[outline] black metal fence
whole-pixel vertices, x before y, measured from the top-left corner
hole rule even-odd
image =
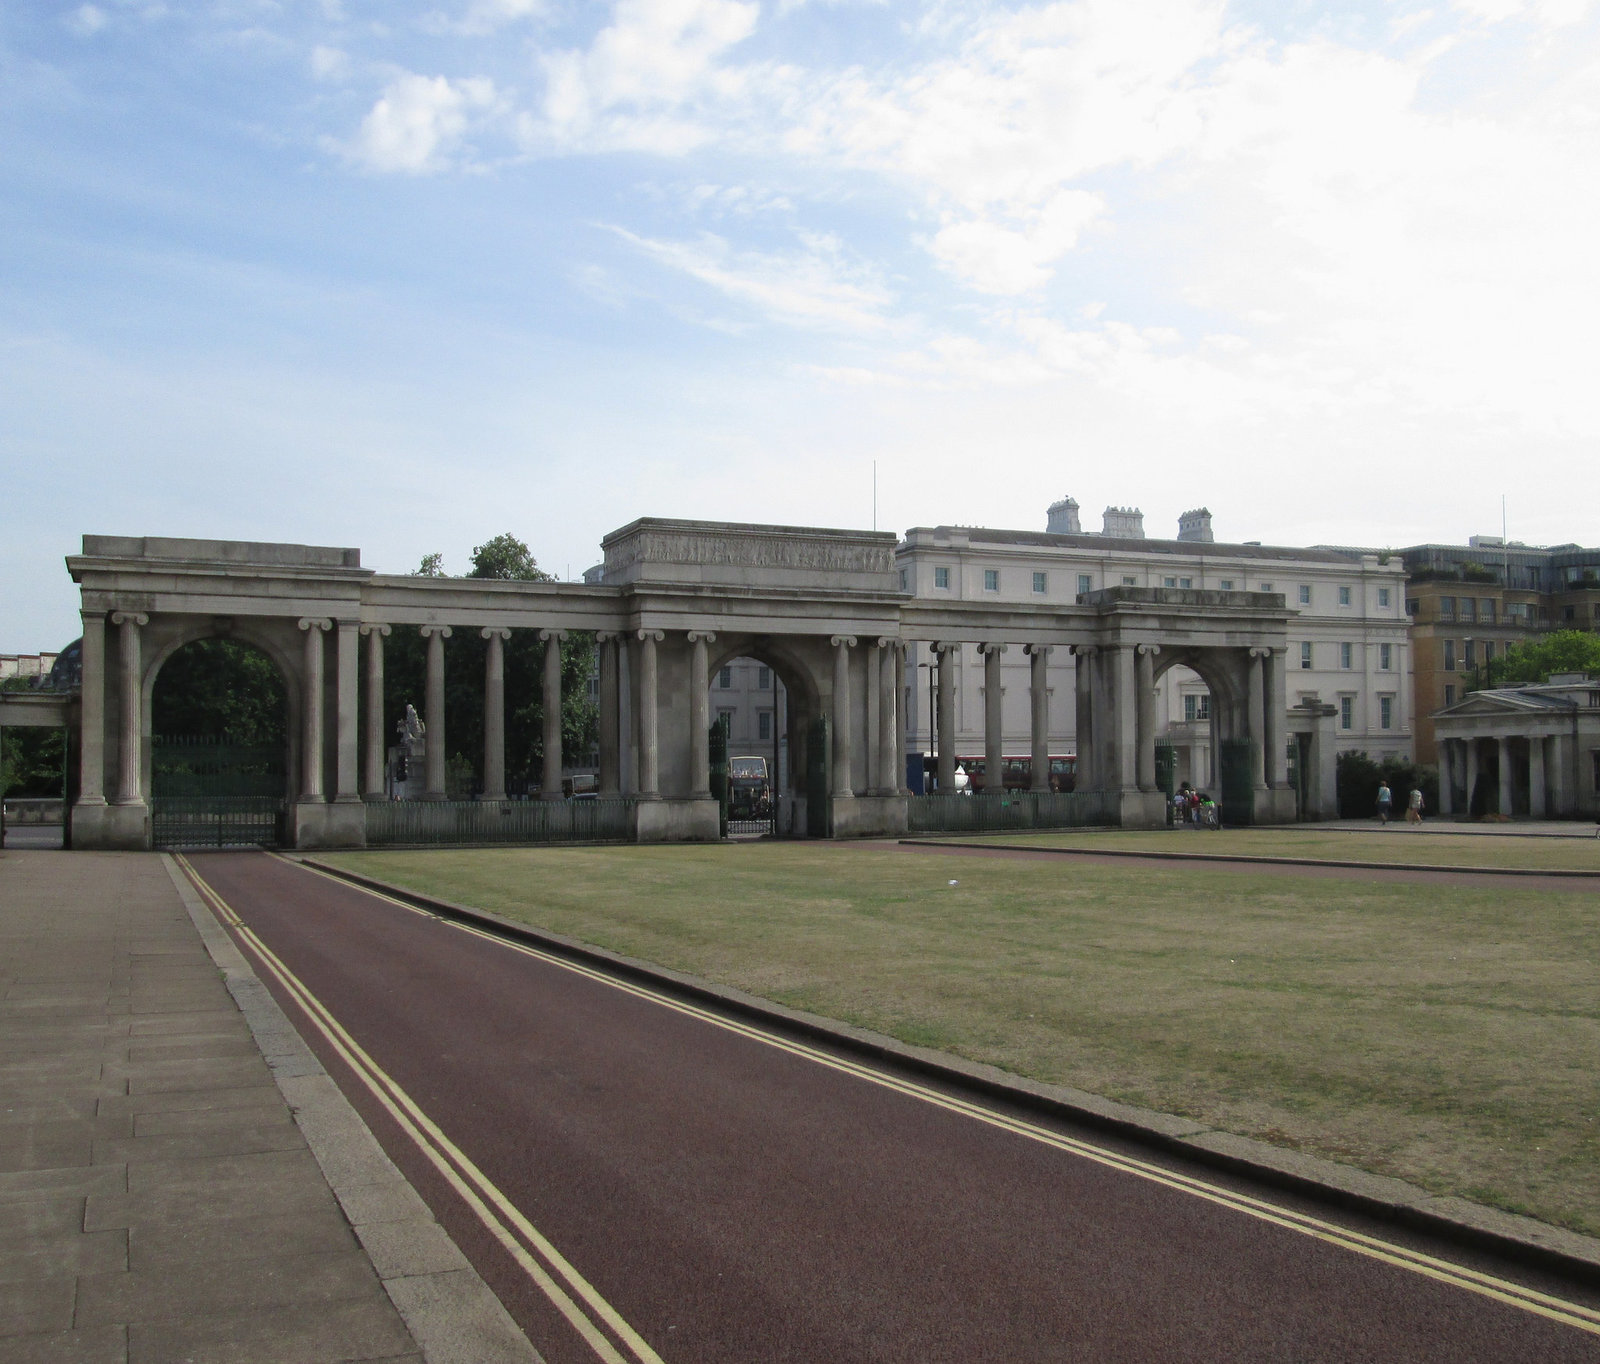
[[[369,846],[503,844],[533,844],[575,842],[632,842],[636,835],[633,799],[586,800],[485,802],[481,801],[406,801],[370,803],[366,808],[366,838]]]
[[[152,841],[157,850],[244,847],[277,847],[285,845],[287,830],[286,803],[281,797],[255,796],[154,796],[151,801]]]
[[[1120,823],[1120,809],[1115,793],[1100,791],[1075,791],[1068,793],[1009,792],[912,795],[908,800],[908,829],[912,832],[984,832],[1116,825]]]

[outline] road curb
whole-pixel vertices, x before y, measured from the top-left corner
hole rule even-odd
[[[900,846],[968,850],[976,848],[1077,857],[1084,856],[1228,863],[1343,868],[1367,870],[1512,876],[1517,877],[1550,877],[1600,880],[1600,871],[1579,869],[1546,869],[1356,861],[1352,860],[1299,858],[1267,855],[1048,847],[994,842],[969,842],[916,838],[897,839]]]
[[[872,1060],[891,1064],[947,1086],[1132,1139],[1165,1152],[1302,1195],[1591,1284],[1600,1284],[1600,1240],[1452,1196],[1437,1196],[1408,1183],[1222,1131],[1179,1116],[1123,1104],[1092,1093],[1039,1082],[802,1011],[478,909],[431,896],[307,856],[289,854],[291,860],[443,916],[477,925],[609,972]]]
[[[165,867],[224,984],[239,1008],[308,1147],[384,1289],[428,1364],[544,1364],[542,1358],[388,1155],[262,981],[248,959],[169,854],[161,854]]]

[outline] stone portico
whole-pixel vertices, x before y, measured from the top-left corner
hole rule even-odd
[[[425,800],[444,798],[447,638],[472,630],[486,639],[484,801],[504,797],[503,645],[513,631],[537,631],[548,652],[543,677],[547,771],[561,771],[559,642],[571,631],[594,631],[599,653],[600,796],[630,798],[639,841],[716,839],[719,811],[710,791],[708,687],[715,670],[733,657],[752,657],[774,669],[787,691],[792,832],[807,833],[804,817],[819,718],[826,717],[825,814],[828,831],[845,836],[896,834],[907,827],[905,708],[909,648],[917,641],[937,661],[939,711],[954,713],[956,649],[979,644],[989,677],[986,750],[1001,754],[999,666],[1006,651],[1030,659],[1032,751],[1047,756],[1051,704],[1044,661],[1055,651],[1075,659],[1080,788],[1112,791],[1124,825],[1159,824],[1165,813],[1156,779],[1154,682],[1177,663],[1204,676],[1214,695],[1219,736],[1252,744],[1252,814],[1257,823],[1287,822],[1296,816],[1286,772],[1285,628],[1291,616],[1280,594],[1111,587],[1069,604],[930,602],[900,590],[892,533],[641,518],[604,538],[604,581],[578,584],[380,575],[362,567],[358,549],[91,535],[67,564],[82,593],[83,632],[79,795],[72,812],[74,847],[150,847],[151,697],[163,663],[192,640],[228,636],[261,649],[284,677],[289,699],[287,773],[291,842],[301,848],[362,846],[369,802],[383,799],[383,673],[385,640],[395,626],[418,626],[427,642]],[[953,757],[942,753],[941,784],[953,790]],[[1042,788],[1049,764],[1035,761],[1034,783]],[[542,794],[559,800],[559,780]]]

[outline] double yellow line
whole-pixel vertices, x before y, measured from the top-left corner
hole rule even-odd
[[[400,899],[284,858],[304,870],[413,913],[436,919],[485,940],[735,1034],[855,1078],[1090,1161],[1326,1243],[1594,1335],[1600,1335],[1600,1311],[1395,1244],[1077,1139],[811,1046],[612,975],[601,970],[457,920],[424,911]]]
[[[175,860],[211,908],[300,1007],[314,1027],[555,1308],[605,1364],[664,1364],[660,1357],[626,1321],[472,1161],[442,1131],[357,1042],[180,853]]]

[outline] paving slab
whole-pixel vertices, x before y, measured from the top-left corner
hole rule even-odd
[[[7,850],[0,858],[0,1362],[169,1361],[311,1364],[335,1360],[540,1361],[505,1311],[372,1137],[218,924],[166,857]]]

